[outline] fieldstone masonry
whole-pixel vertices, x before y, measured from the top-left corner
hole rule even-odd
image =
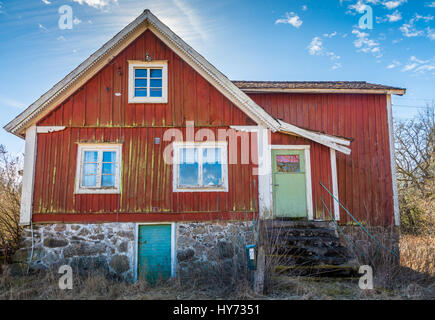
[[[133,280],[135,223],[106,223],[104,224],[51,224],[34,226],[33,231],[34,244],[33,249],[33,257],[30,265],[33,270],[48,269],[56,270],[62,265],[70,265],[74,271],[80,274],[88,274],[92,272],[99,272],[129,280]],[[14,258],[15,262],[27,263],[30,259],[32,249],[32,233],[30,229],[25,229],[23,236],[23,248],[16,252]]]
[[[136,260],[135,255],[135,241],[136,223],[104,223],[102,224],[56,224],[34,225],[33,230],[33,256],[29,266],[34,270],[57,270],[62,265],[70,265],[74,271],[83,275],[95,272],[102,272],[107,275],[133,281]],[[211,267],[224,263],[229,268],[239,260],[245,261],[244,252],[245,245],[253,242],[252,222],[203,222],[199,223],[176,223],[176,246],[177,272],[180,276],[209,271]],[[32,235],[31,228],[24,229],[22,248],[15,253],[14,259],[16,263],[27,264],[32,254]]]

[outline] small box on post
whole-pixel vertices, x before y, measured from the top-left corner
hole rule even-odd
[[[248,264],[248,268],[251,270],[256,270],[257,265],[256,256],[256,250],[257,246],[254,244],[249,244],[251,245],[246,245],[246,252]]]

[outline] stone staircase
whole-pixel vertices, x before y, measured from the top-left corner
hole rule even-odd
[[[276,273],[300,276],[309,276],[318,277],[322,276],[331,277],[351,277],[358,274],[358,267],[354,258],[350,253],[347,247],[340,243],[336,227],[332,222],[316,221],[297,221],[265,220],[265,237],[264,239],[268,246],[266,257],[266,263],[273,267]]]

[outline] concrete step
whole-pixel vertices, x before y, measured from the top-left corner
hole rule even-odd
[[[268,255],[269,259],[274,262],[284,266],[309,266],[320,265],[324,264],[329,265],[343,265],[348,261],[348,257],[342,256],[331,257],[314,255]]]
[[[298,228],[330,228],[333,223],[328,221],[316,221],[298,220],[294,221],[290,220],[280,220],[274,219],[272,220],[266,220],[265,219],[264,224],[267,228],[278,227],[285,228],[283,227]]]
[[[293,275],[298,276],[323,277],[350,277],[358,275],[358,269],[353,265],[335,265],[321,264],[323,265],[305,266],[277,266],[275,271],[279,274]]]

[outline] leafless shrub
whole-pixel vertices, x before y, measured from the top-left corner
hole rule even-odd
[[[411,234],[433,234],[435,226],[435,218],[434,216],[435,208],[435,102],[428,106],[413,119],[405,121],[397,121],[395,124],[396,158],[398,177],[399,198],[401,211],[401,219],[402,231]]]
[[[15,250],[18,248],[21,238],[22,229],[19,225],[19,215],[21,192],[21,178],[19,171],[22,165],[22,159],[19,157],[13,157],[8,153],[3,145],[0,145],[0,257],[2,252],[7,258]]]

